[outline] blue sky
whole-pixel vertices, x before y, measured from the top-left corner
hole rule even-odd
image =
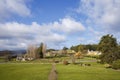
[[[25,49],[30,45],[35,45],[37,46],[42,42],[46,43],[48,48],[52,48],[59,49],[63,48],[64,46],[69,47],[73,45],[82,44],[94,44],[98,43],[101,37],[106,34],[113,34],[117,39],[119,43],[120,41],[120,35],[119,37],[120,31],[120,0],[1,0],[0,3],[0,50],[10,49]]]

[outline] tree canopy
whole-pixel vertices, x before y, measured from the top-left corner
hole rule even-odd
[[[118,50],[118,46],[116,38],[112,37],[114,36],[112,35],[106,34],[108,35],[104,35],[101,39],[98,45],[98,50],[102,52],[101,57],[100,55],[101,62],[106,63],[112,63],[113,61],[118,59],[118,56],[117,55],[119,54]]]
[[[97,46],[99,45],[95,44],[86,44],[88,45],[79,44],[81,45],[73,46],[69,49],[76,51],[77,52],[81,51],[80,52],[84,53],[88,50],[91,50],[96,51],[97,50]]]

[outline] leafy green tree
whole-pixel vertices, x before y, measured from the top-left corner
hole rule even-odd
[[[67,47],[63,47],[62,52],[63,55],[65,56],[67,53],[68,48]]]
[[[116,40],[117,39],[112,36],[114,35],[108,35],[110,34],[103,36],[100,41],[98,45],[98,50],[102,52],[102,53],[100,57],[102,63],[111,63],[115,60],[117,59],[118,49],[118,45]]]
[[[113,61],[112,66],[113,69],[120,69],[120,59],[119,59],[115,61]]]
[[[68,48],[67,47],[63,47],[63,50],[68,50]]]
[[[97,46],[99,45],[95,44],[91,44],[83,45],[85,44],[81,44],[79,45],[73,46],[69,49],[76,51],[77,52],[81,51],[79,52],[86,53],[88,51],[86,50],[91,50],[96,51],[97,50]]]
[[[78,45],[77,49],[78,47],[78,51],[79,51],[83,52],[85,48],[85,46],[83,45]]]
[[[72,46],[70,49],[75,51],[78,52],[78,50],[77,46]]]
[[[86,47],[87,51],[88,49],[91,50],[96,51],[97,50],[97,46],[99,45],[96,44],[90,44],[86,45]]]
[[[54,49],[47,49],[46,52],[55,51],[57,50]]]

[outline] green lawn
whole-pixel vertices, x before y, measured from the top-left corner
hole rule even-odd
[[[16,64],[11,64],[7,63],[9,64],[0,64],[0,80],[47,80],[48,78],[49,71],[51,70],[51,64],[43,64],[45,65],[41,64],[20,64],[22,63]]]
[[[112,69],[108,69],[104,68],[104,66],[100,64],[95,63],[91,63],[92,65],[91,66],[87,66],[73,65],[57,65],[57,68],[59,76],[58,75],[58,80],[120,80],[120,71],[116,71]]]
[[[80,66],[79,64],[75,65],[71,64],[67,65],[60,64],[56,64],[56,68],[58,73],[58,80],[120,80],[120,71],[118,71],[111,69],[106,69],[104,66],[104,65],[96,63],[97,62],[91,62],[91,60],[96,60],[93,58],[83,58],[85,59],[80,59],[77,61],[84,61],[81,63],[88,63],[92,65],[90,66]],[[40,64],[41,62],[41,61],[37,60],[39,61],[26,62],[24,63],[10,63],[12,62],[0,64],[0,80],[48,80],[48,76],[52,66],[50,65],[52,64]],[[43,62],[42,63],[45,62],[47,61],[42,61]]]

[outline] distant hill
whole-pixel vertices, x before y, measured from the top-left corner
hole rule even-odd
[[[25,54],[26,52],[26,50],[16,50],[11,52],[13,52],[13,54]]]
[[[13,56],[21,54],[25,54],[26,52],[26,50],[2,50],[4,51],[0,51],[0,56],[7,56],[5,55]]]

